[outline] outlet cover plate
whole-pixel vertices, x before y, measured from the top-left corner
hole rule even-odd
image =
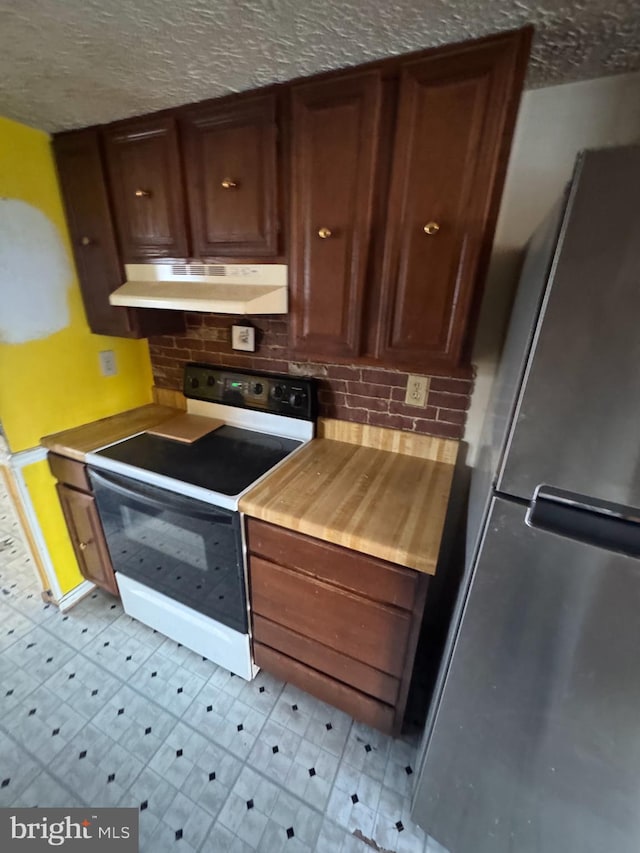
[[[117,368],[115,354],[113,350],[99,351],[99,357],[101,374],[106,377],[117,375]]]
[[[429,385],[429,378],[424,376],[410,375],[408,377],[405,398],[405,405],[425,408],[427,396]]]

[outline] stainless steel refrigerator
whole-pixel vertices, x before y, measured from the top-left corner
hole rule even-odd
[[[493,397],[486,419],[479,466],[473,474],[468,527],[468,562],[423,742],[413,802],[412,818],[452,853],[640,853],[640,146],[584,152],[578,159],[569,191],[530,241]]]

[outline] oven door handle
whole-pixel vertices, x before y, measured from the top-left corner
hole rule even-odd
[[[103,473],[89,466],[90,479],[94,482],[125,497],[142,501],[161,509],[171,509],[196,518],[229,525],[233,525],[233,514],[212,506],[210,510],[203,510],[199,508],[206,504],[196,498],[175,494],[159,487],[135,482],[135,487],[131,488],[131,480]],[[163,495],[162,500],[156,496],[158,491],[162,491]],[[194,508],[194,503],[198,503],[198,509]]]

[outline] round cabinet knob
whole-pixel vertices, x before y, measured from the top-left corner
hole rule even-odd
[[[79,548],[81,551],[85,551],[87,548],[88,547],[88,543],[86,542],[80,542],[79,544]]]
[[[87,236],[83,236],[80,240],[80,244],[85,247],[91,245],[92,243],[93,242],[91,238]]]
[[[440,225],[434,221],[429,221],[423,228],[424,232],[429,236],[435,235],[440,229]]]
[[[321,227],[318,231],[318,236],[323,239],[326,239],[332,236],[332,233],[330,229],[325,227]]]
[[[142,198],[149,197],[151,196],[151,192],[147,190],[141,189],[136,189],[135,192],[135,196],[138,198]]]
[[[224,189],[228,189],[237,188],[237,182],[233,180],[230,178],[224,178],[221,183],[221,185]]]

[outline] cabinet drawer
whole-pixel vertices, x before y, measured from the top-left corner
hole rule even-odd
[[[91,492],[92,488],[86,472],[86,465],[78,461],[56,454],[50,452],[48,455],[48,461],[51,472],[57,480],[84,491]]]
[[[394,705],[398,697],[399,683],[398,679],[354,659],[260,616],[255,613],[253,621],[253,635],[255,640],[287,655],[319,671],[389,704]]]
[[[258,642],[254,642],[254,659],[256,664],[273,675],[297,686],[307,692],[347,713],[351,716],[373,727],[389,733],[395,729],[394,708],[333,679],[326,675]]]
[[[418,575],[414,571],[379,560],[370,556],[298,534],[257,520],[249,519],[247,526],[249,551],[284,567],[297,569],[326,581],[337,584],[373,600],[410,610],[413,606],[418,584]]]
[[[346,652],[355,659],[395,676],[401,676],[405,658],[407,641],[411,624],[411,614],[365,599],[304,574],[274,564],[254,556],[250,562],[252,606],[254,612],[340,652]]]

